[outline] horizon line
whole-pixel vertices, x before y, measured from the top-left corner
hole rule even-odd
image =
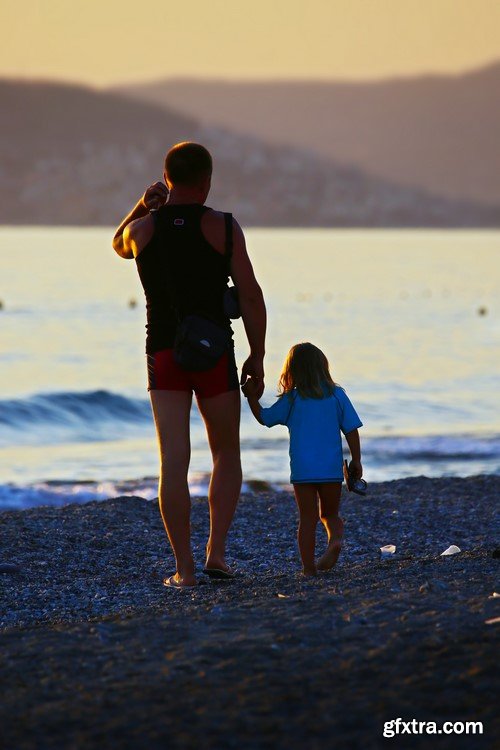
[[[52,77],[45,75],[37,75],[18,73],[9,74],[0,72],[0,81],[24,82],[29,83],[51,83],[84,87],[100,91],[106,91],[137,86],[155,85],[167,82],[187,82],[248,85],[257,84],[325,84],[364,85],[410,81],[426,79],[456,79],[480,73],[500,65],[500,56],[482,64],[452,72],[432,70],[412,73],[396,73],[373,77],[344,78],[332,76],[274,76],[270,77],[254,76],[233,76],[186,74],[179,74],[103,83],[99,83],[80,79]]]

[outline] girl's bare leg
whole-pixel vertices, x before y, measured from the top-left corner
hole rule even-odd
[[[307,576],[313,576],[317,574],[315,559],[315,543],[316,529],[319,518],[318,509],[317,486],[312,484],[294,484],[294,491],[299,513],[299,522],[297,535],[299,550],[303,566],[303,574]]]
[[[326,483],[318,485],[318,492],[320,499],[320,519],[324,526],[327,533],[328,541],[327,549],[318,561],[318,569],[323,571],[332,569],[337,562],[341,550],[344,527],[343,519],[339,515],[339,509],[341,494],[341,483]]]

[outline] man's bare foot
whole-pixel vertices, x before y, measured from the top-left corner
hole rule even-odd
[[[229,565],[226,563],[223,549],[216,550],[212,548],[212,546],[209,542],[206,547],[206,557],[205,570],[216,570],[226,572],[231,575],[233,572]]]
[[[225,562],[224,549],[215,549],[209,541],[206,546],[206,558],[205,569],[225,571],[229,573],[232,572],[230,566]]]
[[[306,568],[304,567],[302,572],[303,576],[308,577],[313,577],[317,575],[317,571],[316,567],[312,568]]]
[[[337,563],[340,553],[342,545],[342,540],[340,539],[330,541],[324,554],[319,558],[317,568],[322,571],[327,571],[332,569]]]

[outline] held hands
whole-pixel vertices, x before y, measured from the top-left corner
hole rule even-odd
[[[157,209],[164,205],[168,198],[169,192],[167,187],[163,182],[159,181],[148,187],[141,199],[141,201],[145,208],[149,211]]]
[[[260,387],[257,381],[251,378],[248,378],[242,387],[242,391],[244,395],[247,399],[257,399],[258,401],[259,395],[259,391]]]
[[[242,367],[240,382],[244,396],[259,399],[262,395],[264,391],[264,376],[263,359],[259,357],[251,356],[245,361]]]

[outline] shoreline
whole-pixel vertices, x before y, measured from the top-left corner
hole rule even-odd
[[[296,513],[292,494],[266,492],[242,496],[228,543],[228,560],[238,566],[238,578],[225,584],[207,582],[190,591],[171,591],[162,586],[162,579],[174,570],[156,502],[127,497],[58,508],[47,507],[1,513],[2,561],[18,566],[19,571],[0,575],[1,678],[7,687],[0,713],[0,735],[7,749],[95,747],[208,748],[322,748],[334,738],[339,746],[384,747],[383,722],[398,717],[428,721],[484,721],[484,736],[463,737],[464,748],[494,746],[496,670],[500,608],[498,593],[498,538],[493,538],[500,477],[491,475],[462,479],[411,478],[371,485],[368,497],[342,495],[346,542],[336,569],[311,580],[302,578],[295,540]],[[197,565],[201,568],[208,525],[206,500],[194,499],[192,533]],[[439,748],[459,747],[456,734],[439,737]],[[395,543],[396,554],[382,559],[379,547]],[[452,543],[463,551],[447,558],[440,555]]]
[[[158,494],[158,476],[148,475],[135,478],[109,479],[81,478],[77,479],[55,478],[32,480],[22,484],[15,481],[7,481],[0,485],[0,513],[15,511],[22,511],[45,507],[62,508],[69,504],[86,504],[90,502],[106,502],[115,498],[138,497],[148,501],[156,501]],[[397,475],[394,471],[381,473],[373,470],[368,463],[366,474],[369,478],[369,487],[391,482],[425,478],[435,481],[452,479],[457,480],[470,480],[477,476],[486,477],[500,477],[500,470],[496,466],[489,471],[483,467],[479,471],[465,473],[445,472],[432,472]],[[254,477],[243,480],[241,496],[264,493],[281,495],[294,493],[289,480],[271,480]],[[211,472],[199,470],[188,477],[191,499],[198,501],[206,500]]]

